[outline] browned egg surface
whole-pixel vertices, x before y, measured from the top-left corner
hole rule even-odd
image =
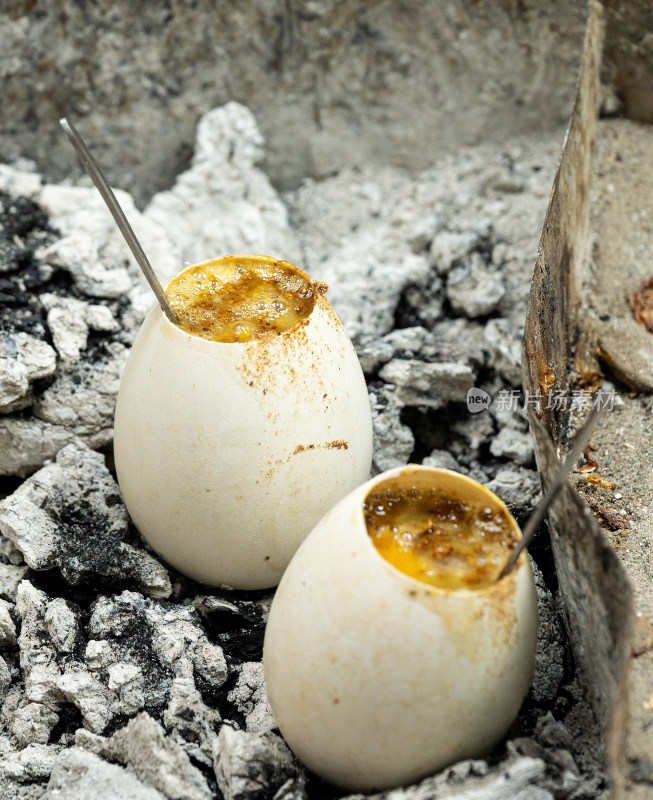
[[[245,260],[239,261],[211,261],[186,269],[172,280],[166,290],[166,295],[177,317],[179,327],[190,334],[217,342],[245,342],[271,334],[282,333],[309,316],[314,307],[315,295],[313,284],[286,262],[273,262],[269,264]]]
[[[470,588],[477,589],[486,587],[496,581],[517,539],[508,514],[503,509],[480,503],[472,503],[450,495],[444,495],[438,490],[382,484],[367,495],[363,507],[368,532],[379,553],[391,564],[403,573],[431,585],[448,589]]]

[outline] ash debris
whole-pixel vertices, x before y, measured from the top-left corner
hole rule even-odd
[[[305,800],[343,797],[300,767],[279,736],[267,699],[260,656],[271,593],[211,592],[163,566],[132,530],[105,452],[110,444],[116,391],[128,349],[152,300],[94,188],[46,185],[24,165],[0,167],[0,704],[0,798],[87,798]],[[117,194],[162,279],[171,276],[186,260],[199,261],[230,251],[266,252],[293,260],[330,285],[329,297],[355,343],[368,383],[375,428],[374,470],[379,471],[413,461],[459,470],[489,485],[523,521],[540,492],[523,409],[499,403],[499,393],[519,390],[522,327],[537,242],[558,141],[511,142],[502,150],[479,146],[414,177],[394,170],[350,170],[279,197],[259,165],[263,143],[250,111],[233,103],[207,114],[199,128],[194,162],[169,191],[156,196],[142,214],[126,193]],[[541,614],[536,675],[530,693],[507,739],[488,759],[462,762],[419,784],[376,796],[409,800],[436,796],[578,800],[606,796],[599,736],[575,675],[545,536],[533,548]],[[489,408],[473,415],[466,406],[467,390],[476,387],[493,398]]]

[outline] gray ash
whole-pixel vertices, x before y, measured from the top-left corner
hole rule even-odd
[[[0,190],[0,333],[26,332],[42,337],[46,337],[45,314],[37,293],[48,290],[34,256],[37,249],[54,241],[56,235],[49,225],[47,214],[39,205],[24,197],[13,197]]]
[[[0,196],[0,349],[15,354],[0,369],[25,379],[9,382],[0,416],[0,589],[0,630],[9,638],[0,644],[0,779],[20,788],[19,774],[41,791],[51,779],[50,793],[72,791],[67,782],[74,773],[78,791],[93,793],[101,775],[118,798],[149,791],[170,799],[329,800],[344,796],[298,766],[279,738],[267,700],[261,662],[266,614],[273,594],[208,589],[166,567],[134,533],[110,468],[113,404],[128,347],[150,301],[109,229],[105,210],[92,208],[87,190],[51,186],[31,199]],[[279,198],[248,154],[261,151],[256,126],[244,108],[231,104],[210,117],[221,136],[192,168],[193,175],[134,218],[139,225],[160,224],[151,240],[174,261],[195,261],[224,252],[278,250],[330,284],[329,297],[357,346],[368,382],[375,426],[374,467],[377,471],[415,461],[460,470],[497,491],[522,523],[536,504],[540,482],[531,462],[524,414],[499,407],[498,392],[518,390],[521,328],[538,235],[551,180],[539,166],[557,156],[557,142],[521,142],[507,160],[499,149],[477,148],[461,160],[443,159],[436,169],[413,177],[389,171],[347,171]],[[518,796],[580,800],[606,796],[600,737],[580,687],[567,641],[550,546],[543,526],[532,547],[541,615],[536,677],[514,726],[489,757],[456,765],[392,795],[393,800],[472,794],[477,798]],[[494,398],[489,410],[473,415],[466,408],[466,391],[474,385]],[[212,223],[216,186],[221,185],[226,202]],[[43,209],[49,202],[57,228]]]

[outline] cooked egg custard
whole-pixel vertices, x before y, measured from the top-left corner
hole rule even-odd
[[[190,334],[213,341],[229,343],[250,341],[268,335],[285,332],[310,315],[315,303],[315,284],[289,262],[242,257],[237,260],[216,259],[188,267],[170,281],[166,289],[166,296],[177,317],[179,327]]]
[[[378,476],[353,490],[321,519],[293,557],[274,596],[265,633],[264,668],[268,697],[278,726],[295,755],[321,777],[349,791],[373,792],[409,783],[460,760],[487,755],[506,732],[517,713],[533,675],[537,637],[536,593],[527,554],[522,553],[514,569],[499,581],[494,578],[520,536],[519,527],[499,498],[477,482],[454,472],[410,465]]]
[[[464,499],[460,496],[445,494],[436,489],[417,486],[406,487],[394,480],[379,485],[367,496],[363,507],[368,533],[379,553],[391,564],[404,574],[431,585],[450,589],[487,587],[497,579],[517,540],[516,532],[506,509]]]

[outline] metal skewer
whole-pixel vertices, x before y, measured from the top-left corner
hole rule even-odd
[[[573,445],[566,458],[559,468],[557,473],[546,490],[540,502],[528,520],[524,528],[520,539],[499,576],[498,581],[509,573],[515,565],[521,553],[530,543],[534,536],[536,530],[544,518],[550,504],[557,493],[577,464],[594,430],[606,410],[606,405],[602,408],[596,406],[574,438]]]
[[[153,291],[163,311],[172,323],[177,324],[178,320],[166,297],[165,293],[125,215],[103,173],[80,135],[74,126],[66,117],[61,117],[60,124],[76,151],[84,168],[90,176],[101,195]]]

